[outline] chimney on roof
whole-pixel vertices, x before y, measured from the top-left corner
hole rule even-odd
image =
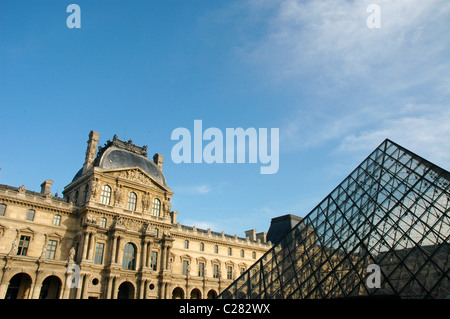
[[[253,229],[245,231],[245,236],[251,240],[249,241],[256,241],[257,237],[256,239],[256,229]]]
[[[89,135],[88,145],[87,147],[84,165],[83,166],[83,173],[92,168],[93,164],[97,151],[97,147],[99,140],[99,133],[94,131],[91,131]]]
[[[154,163],[158,166],[161,171],[162,171],[163,160],[164,156],[160,154],[158,154],[156,153],[153,157],[153,159]]]
[[[51,193],[51,191],[50,190],[53,183],[53,181],[48,179],[41,184],[41,194],[46,195]]]

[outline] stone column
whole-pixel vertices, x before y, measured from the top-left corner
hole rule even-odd
[[[12,269],[8,266],[4,268],[4,270],[0,283],[0,299],[4,299],[9,285],[9,282],[11,278]]]
[[[116,251],[115,255],[115,259],[114,263],[119,263],[120,257],[120,253],[121,253],[120,249],[121,241],[122,241],[120,236],[117,236]]]
[[[89,274],[85,274],[83,275],[82,290],[82,294],[81,299],[87,299],[88,295],[88,289],[90,276]]]
[[[80,255],[80,262],[84,260],[83,259],[87,258],[87,254],[89,242],[90,234],[87,232],[85,232],[83,237],[84,237],[83,243],[83,247],[82,251]]]
[[[32,284],[31,289],[31,291],[29,295],[29,299],[39,299],[39,297],[42,286],[43,279],[42,276],[43,271],[41,270],[37,270],[35,279]]]
[[[117,236],[113,235],[112,234],[111,243],[111,249],[110,264],[114,264],[115,262],[116,249],[117,243]]]
[[[90,236],[89,248],[87,254],[87,260],[93,261],[93,252],[95,248],[94,247],[95,237],[96,237],[94,233],[91,233]]]
[[[107,286],[105,299],[111,299],[112,286],[113,282],[113,276],[109,276],[107,279]]]

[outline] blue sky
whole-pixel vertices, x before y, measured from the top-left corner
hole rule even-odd
[[[163,0],[143,1],[18,1],[2,0],[0,4],[0,183],[39,191],[41,182],[49,178],[54,181],[52,190],[60,194],[84,162],[86,143],[90,129],[99,132],[101,146],[115,134],[138,145],[148,145],[150,157],[156,152],[165,155],[163,170],[169,185],[174,192],[172,208],[179,211],[179,221],[185,224],[243,236],[245,230],[267,231],[271,218],[289,213],[305,216],[374,149],[385,139],[389,138],[446,169],[450,169],[450,37],[450,3],[444,0],[348,1],[340,0],[304,1],[232,1]],[[174,128],[185,127],[192,131],[195,119],[202,120],[203,128],[216,127],[225,132],[225,128],[280,128],[280,168],[274,175],[259,175],[260,164],[175,164],[170,157],[172,147],[177,143],[170,138]],[[68,29],[66,7],[73,2],[81,7],[81,29]],[[381,11],[381,28],[369,29],[366,24],[368,5],[379,4]]]

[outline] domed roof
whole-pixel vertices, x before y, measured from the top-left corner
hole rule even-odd
[[[162,172],[156,164],[152,161],[146,157],[137,154],[117,147],[112,146],[107,149],[102,155],[98,163],[98,168],[109,169],[114,169],[132,167],[139,167],[143,169],[143,170],[157,181],[163,185],[166,186],[165,178]]]
[[[150,176],[163,185],[166,186],[166,181],[161,169],[152,161],[147,156],[147,146],[140,147],[133,144],[131,140],[127,142],[121,140],[115,135],[112,141],[108,140],[104,147],[99,147],[98,152],[93,164],[94,167],[98,167],[104,169],[117,169],[124,168],[139,167]],[[74,181],[80,177],[83,173],[83,168],[78,171],[73,180]]]

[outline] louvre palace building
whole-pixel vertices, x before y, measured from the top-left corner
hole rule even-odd
[[[171,209],[172,190],[168,187],[163,171],[163,156],[156,153],[151,161],[147,155],[147,146],[141,147],[115,137],[103,146],[98,147],[99,133],[90,131],[84,165],[64,189],[62,197],[52,194],[52,180],[46,180],[42,183],[40,192],[30,191],[23,185],[19,187],[0,185],[0,299],[180,299],[214,299],[272,247],[265,232],[258,233],[254,230],[245,231],[245,238],[183,225],[177,222],[178,211]]]

